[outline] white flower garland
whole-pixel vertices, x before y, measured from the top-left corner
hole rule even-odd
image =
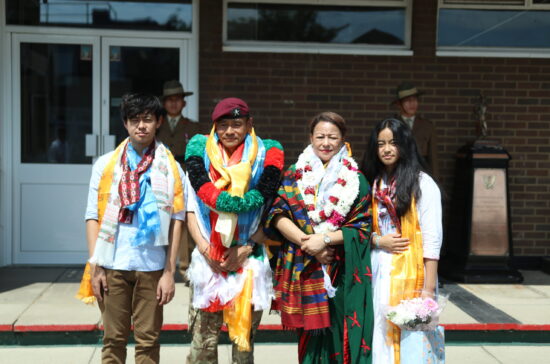
[[[332,160],[329,164],[338,163],[331,167],[337,169],[336,181],[327,181],[334,183],[327,192],[328,197],[324,199],[320,198],[317,188],[325,177],[330,178],[328,169],[332,166],[324,168],[321,161],[314,153],[310,145],[308,146],[299,157],[296,166],[296,172],[297,184],[307,208],[309,217],[316,233],[324,233],[338,230],[343,223],[353,204],[359,193],[359,177],[358,166],[354,159],[347,155],[347,148],[344,146],[340,152],[333,157],[340,160]]]

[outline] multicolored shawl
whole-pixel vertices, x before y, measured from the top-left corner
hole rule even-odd
[[[344,237],[344,244],[335,248],[335,260],[327,269],[334,285],[337,289],[335,297],[329,298],[324,287],[322,265],[313,257],[302,251],[299,247],[285,239],[271,224],[274,217],[281,214],[289,218],[306,234],[313,234],[314,230],[308,216],[306,206],[297,184],[296,166],[292,165],[286,172],[276,200],[270,212],[266,225],[266,231],[271,239],[281,243],[274,280],[275,298],[273,309],[280,311],[283,326],[287,329],[298,329],[300,333],[299,356],[301,363],[323,363],[327,362],[348,363],[370,363],[373,320],[370,259],[370,232],[371,226],[370,203],[370,187],[361,173],[359,177],[360,185],[358,196],[351,211],[347,215],[341,227]]]
[[[224,253],[232,246],[245,245],[258,226],[265,201],[276,194],[284,159],[282,148],[278,142],[258,138],[252,129],[243,142],[230,156],[226,153],[213,128],[209,138],[198,134],[190,140],[186,152],[186,164],[191,184],[197,195],[198,210],[196,214],[202,232],[210,243],[210,257],[219,261],[223,260]],[[252,304],[256,310],[268,309],[272,296],[271,269],[263,246],[257,244],[252,255],[245,262],[239,271],[228,274],[213,273],[205,259],[196,249],[193,253],[188,275],[194,288],[193,307],[211,312],[223,311],[231,340],[236,343],[241,351],[247,351],[251,349],[249,338],[251,326]]]
[[[396,209],[394,205],[393,196],[395,196],[395,181],[391,182],[389,188],[381,190],[380,187],[381,180],[375,179],[373,189],[373,231],[381,235],[378,220],[379,203],[383,203],[386,207],[394,225],[398,227],[398,231],[402,237],[409,238],[409,248],[404,253],[392,255],[392,270],[390,276],[390,296],[389,305],[394,306],[400,303],[401,301],[419,296],[424,284],[423,240],[417,212],[415,199],[413,197],[409,211],[400,219],[397,216]],[[400,329],[394,325],[388,325],[388,338],[393,343],[394,357],[394,364],[400,364]]]
[[[128,137],[115,150],[102,173],[98,188],[98,214],[99,232],[94,253],[86,267],[77,297],[87,303],[93,302],[93,293],[90,282],[90,270],[89,263],[101,265],[109,265],[113,263],[115,250],[115,238],[118,227],[121,207],[121,202],[119,194],[119,184],[123,175],[122,157],[129,141]],[[172,214],[182,211],[184,207],[183,187],[176,161],[170,151],[161,143],[157,143],[154,152],[154,158],[149,171],[152,192],[155,198],[160,222],[160,229],[155,236],[154,246],[168,246],[169,228]]]

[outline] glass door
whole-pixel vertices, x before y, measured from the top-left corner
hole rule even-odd
[[[99,86],[100,54],[99,39],[95,37],[51,36],[13,34],[12,49],[14,71],[13,118],[15,122],[14,133],[14,235],[14,263],[51,263],[84,261],[87,255],[83,220],[92,155],[97,152],[97,145],[86,139],[86,135],[100,132],[99,115]]]
[[[169,80],[180,80],[185,86],[187,68],[185,58],[187,51],[187,42],[180,40],[160,40],[112,38],[103,38],[102,43],[102,109],[104,152],[112,150],[123,140],[128,136],[120,117],[120,105],[122,96],[128,92],[141,92],[154,94],[160,97],[162,93],[163,83]]]
[[[78,264],[87,261],[84,218],[92,163],[97,157],[114,149],[126,136],[119,112],[122,95],[127,92],[146,92],[161,96],[163,83],[168,80],[178,79],[186,86],[188,79],[188,40],[165,40],[153,39],[12,34],[12,62],[14,70],[13,107],[14,132],[13,243],[13,263],[18,264]]]

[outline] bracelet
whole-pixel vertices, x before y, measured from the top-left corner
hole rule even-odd
[[[375,244],[375,248],[378,249],[380,248],[379,241],[380,243],[381,236],[379,235],[375,232],[373,232],[372,235],[372,240],[373,240]]]

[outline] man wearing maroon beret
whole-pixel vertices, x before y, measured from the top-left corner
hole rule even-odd
[[[253,363],[253,346],[254,338],[263,310],[270,308],[273,292],[271,271],[264,242],[265,237],[261,231],[262,213],[268,201],[276,195],[284,162],[282,146],[274,140],[263,140],[256,136],[248,105],[242,99],[228,98],[220,101],[213,110],[212,116],[213,126],[209,136],[197,135],[188,142],[185,158],[187,177],[186,199],[188,229],[196,244],[187,274],[190,281],[191,297],[189,316],[189,328],[193,336],[187,363],[217,363],[217,347],[219,334],[223,323],[227,325],[229,336],[233,344],[232,363]]]

